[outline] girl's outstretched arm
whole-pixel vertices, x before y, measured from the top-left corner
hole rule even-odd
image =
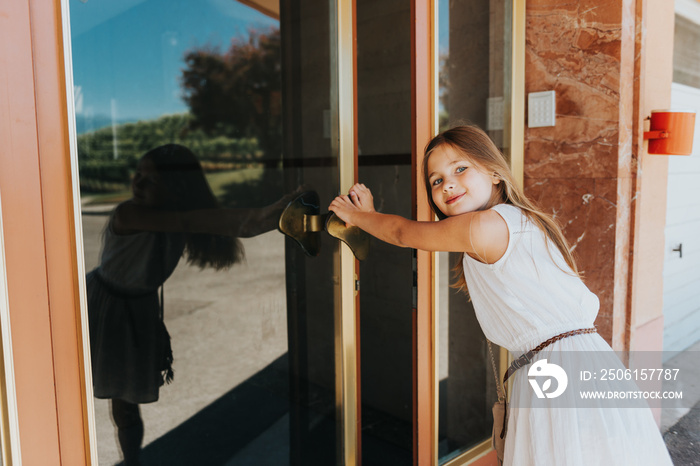
[[[291,199],[299,193],[294,192],[283,197],[273,204],[260,208],[215,208],[184,211],[173,211],[154,208],[138,204],[131,201],[125,201],[116,207],[113,222],[113,229],[118,234],[131,234],[143,231],[152,231],[214,234],[238,237],[252,237],[272,230],[277,227],[280,215]]]
[[[362,184],[355,184],[347,195],[335,197],[328,209],[333,211],[345,222],[356,226],[383,241],[401,247],[408,247],[430,251],[465,252],[478,260],[487,263],[496,262],[506,251],[509,237],[506,223],[496,211],[488,210],[467,213],[442,220],[438,222],[418,222],[394,215],[379,213],[374,210],[373,200],[370,190]]]

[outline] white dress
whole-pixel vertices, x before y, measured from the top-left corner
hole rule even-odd
[[[163,374],[169,371],[172,358],[169,337],[163,321],[157,290],[173,272],[183,252],[185,245],[185,235],[178,233],[164,233],[144,232],[128,235],[117,235],[112,228],[113,217],[111,216],[104,233],[100,265],[88,274],[86,279],[87,289],[93,387],[96,398],[117,398],[133,403],[147,403],[156,401],[159,396],[159,388],[164,382]]]
[[[491,208],[504,218],[509,230],[509,244],[502,258],[493,264],[484,264],[464,254],[463,265],[466,279],[477,318],[486,338],[507,349],[517,357],[552,337],[568,331],[593,327],[599,307],[598,299],[577,276],[564,272],[570,270],[560,253],[535,224],[529,221],[518,207],[500,204]],[[532,363],[518,370],[513,376],[504,459],[505,465],[551,465],[584,466],[610,464],[619,465],[673,465],[649,406],[633,407],[614,402],[589,402],[583,407],[573,399],[574,390],[570,390],[554,404],[554,400],[539,400],[527,375]],[[562,355],[576,355],[605,369],[614,364],[623,369],[622,363],[604,339],[596,333],[571,336],[553,343],[537,355],[537,360],[561,361]],[[605,382],[595,382],[597,388],[606,388]]]

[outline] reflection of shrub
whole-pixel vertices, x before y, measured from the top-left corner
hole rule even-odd
[[[232,138],[225,134],[227,130],[221,127],[222,134],[205,134],[203,130],[188,129],[191,116],[186,113],[165,116],[152,120],[122,124],[115,128],[109,127],[78,135],[78,149],[81,190],[89,192],[109,192],[118,191],[128,188],[133,170],[139,158],[151,149],[166,143],[176,143],[189,147],[199,158],[206,172],[217,172],[258,165],[263,157],[257,138],[249,137]]]
[[[100,179],[106,182],[123,182],[130,179],[130,165],[125,161],[118,160],[116,161],[93,161],[81,163],[79,168],[81,177]]]
[[[203,161],[251,161],[261,157],[262,153],[257,139],[253,137],[232,138],[228,134],[230,130],[222,127],[220,133],[205,134],[203,130],[191,130],[189,124],[192,118],[189,113],[164,116],[156,119],[122,124],[115,127],[105,127],[92,132],[82,134],[78,136],[78,153],[80,162],[93,161],[112,161],[117,160],[135,163],[144,153],[162,144],[175,143],[187,146]]]
[[[128,188],[128,184],[122,183],[111,183],[96,179],[84,179],[80,178],[80,188],[82,193],[114,193],[123,191]]]
[[[131,164],[124,160],[118,160],[116,161],[90,161],[84,162],[79,164],[80,186],[82,191],[91,192],[111,192],[123,190],[128,187],[131,176]]]

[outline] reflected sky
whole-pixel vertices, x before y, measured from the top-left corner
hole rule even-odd
[[[114,124],[156,118],[162,115],[186,112],[187,107],[183,100],[179,82],[185,53],[192,48],[205,47],[226,50],[233,38],[246,39],[251,29],[265,31],[280,26],[278,21],[234,0],[70,0],[70,17],[72,41],[73,74],[78,134]],[[439,0],[439,50],[445,54],[449,47],[448,0]]]
[[[155,118],[164,114],[187,112],[179,82],[185,52],[196,47],[217,48],[225,52],[233,38],[245,39],[251,29],[266,31],[279,25],[278,21],[234,0],[70,0],[73,66],[78,133],[96,129],[113,123]]]
[[[449,53],[449,0],[439,0],[438,5],[438,48],[440,53]]]

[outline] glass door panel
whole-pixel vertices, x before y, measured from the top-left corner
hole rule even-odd
[[[373,238],[369,258],[360,264],[360,346],[362,441],[362,465],[413,465],[412,333],[413,299],[413,250],[391,246]],[[357,14],[357,72],[359,180],[372,190],[377,210],[410,218],[412,214],[411,109],[411,2],[406,0],[358,0],[356,4]]]
[[[111,300],[121,300],[122,306],[90,301],[90,323],[98,319],[102,329],[91,334],[93,379],[120,380],[140,373],[127,364],[119,375],[101,362],[103,351],[117,359],[129,335],[140,335],[137,345],[157,336],[141,326],[136,301],[145,294],[153,297],[164,273],[146,285],[138,277],[163,265],[148,259],[156,246],[135,252],[114,249],[115,241],[104,235],[136,237],[159,226],[114,231],[112,220],[115,207],[134,198],[131,185],[144,174],[139,162],[144,153],[168,143],[187,147],[197,158],[219,206],[244,209],[261,220],[239,239],[246,258],[225,270],[197,267],[173,252],[174,270],[164,285],[164,322],[169,332],[173,356],[174,381],[157,389],[157,401],[145,403],[121,392],[95,400],[99,464],[116,464],[136,448],[143,464],[310,465],[335,464],[337,456],[334,317],[338,302],[337,241],[321,233],[319,256],[310,258],[297,243],[275,230],[281,209],[300,189],[317,191],[322,209],[339,190],[339,170],[331,123],[339,121],[331,77],[334,10],[327,2],[267,2],[223,0],[190,1],[178,0],[69,0],[85,268],[106,270],[106,261],[116,265],[95,284],[88,281],[88,296],[99,286]],[[110,322],[101,317],[103,307],[115,312],[115,305],[125,318]],[[164,242],[175,252],[174,239],[156,234],[155,245]],[[139,405],[142,428],[131,405]]]
[[[440,130],[462,123],[473,123],[486,130],[498,147],[509,157],[510,111],[511,42],[512,0],[472,0],[460,1],[438,0],[439,97],[439,122]],[[438,455],[441,465],[490,438],[492,419],[491,408],[496,398],[495,380],[485,338],[481,331],[467,296],[448,285],[455,280],[452,268],[461,266],[462,255],[454,253],[439,253],[438,258],[438,357],[439,404],[438,409]],[[499,367],[499,348],[494,345],[495,365]]]
[[[288,332],[292,441],[289,465],[312,465],[335,464],[340,433],[336,421],[334,311],[339,304],[336,290],[341,279],[338,267],[338,241],[319,232],[320,252],[317,257],[310,257],[288,236],[285,240],[285,266]],[[285,185],[289,191],[301,186],[318,194],[322,212],[339,189],[339,169],[337,149],[332,146],[332,135],[338,131],[331,127],[331,112],[337,112],[337,103],[332,101],[331,77],[331,36],[334,32],[329,17],[333,14],[328,2],[309,2],[289,1],[283,3],[283,69],[285,124],[284,171]]]

